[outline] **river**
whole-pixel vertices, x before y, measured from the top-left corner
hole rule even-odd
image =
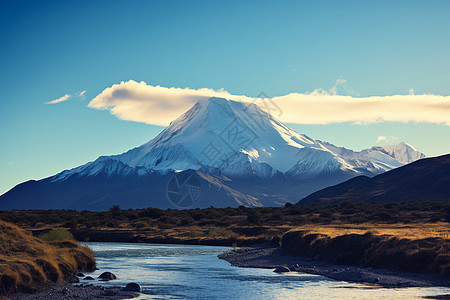
[[[180,245],[114,243],[89,242],[85,243],[94,250],[99,270],[89,275],[96,277],[102,272],[109,271],[117,275],[118,279],[107,282],[81,280],[82,283],[92,283],[106,286],[117,285],[124,286],[130,282],[139,283],[143,288],[144,293],[139,299],[278,299],[418,299],[427,296],[450,294],[450,289],[442,287],[424,288],[403,288],[389,289],[375,287],[368,285],[332,280],[322,276],[298,273],[277,274],[268,269],[256,269],[232,267],[228,262],[218,259],[216,255],[231,249],[227,247]]]

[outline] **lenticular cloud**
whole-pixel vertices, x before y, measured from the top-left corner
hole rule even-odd
[[[292,93],[287,95],[264,99],[239,95],[233,95],[223,89],[217,90],[205,88],[197,89],[154,86],[141,82],[131,80],[106,88],[89,103],[89,107],[102,110],[108,110],[114,115],[121,119],[155,125],[165,126],[178,117],[198,101],[204,101],[211,97],[220,97],[245,102],[253,102],[257,104],[264,110],[275,115],[283,122],[297,124],[326,124],[348,122],[359,124],[365,124],[388,121],[395,122],[419,122],[443,124],[450,126],[450,96],[444,96],[428,94],[420,95],[404,95],[357,97],[337,95],[320,90],[309,93]]]

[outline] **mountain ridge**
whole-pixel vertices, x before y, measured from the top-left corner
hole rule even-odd
[[[83,205],[97,209],[106,209],[119,202],[123,208],[135,208],[155,205],[160,208],[178,208],[171,202],[164,203],[160,198],[168,199],[164,191],[170,178],[184,172],[195,172],[203,188],[203,198],[216,197],[197,204],[203,207],[227,205],[231,206],[242,205],[250,206],[279,205],[294,201],[326,186],[338,183],[359,175],[373,176],[403,165],[395,156],[409,162],[424,155],[405,143],[385,149],[379,146],[357,152],[313,139],[304,134],[300,134],[285,125],[253,103],[245,103],[214,97],[206,101],[198,102],[147,143],[118,155],[102,156],[96,160],[25,186],[18,185],[0,197],[0,209],[8,209],[27,201],[20,198],[21,190],[31,189],[27,193],[34,208],[39,208],[39,202],[60,203],[58,208],[72,208],[83,209]],[[89,188],[89,193],[79,191],[97,182],[99,189]],[[45,190],[44,194],[34,197],[32,190]],[[90,206],[87,200],[102,204]],[[132,193],[137,199],[127,201]],[[21,207],[27,207],[25,202]]]
[[[217,143],[217,147],[222,152],[227,151],[228,167],[237,164],[243,166],[248,162],[258,171],[258,164],[266,164],[266,172],[256,174],[260,176],[267,176],[268,167],[283,173],[295,174],[296,165],[301,161],[303,166],[307,163],[316,165],[316,169],[327,168],[333,165],[342,169],[359,174],[359,169],[365,167],[369,173],[376,174],[426,156],[417,151],[410,159],[402,157],[403,162],[398,161],[385,147],[389,147],[392,153],[401,153],[406,143],[390,146],[377,146],[357,152],[349,149],[335,146],[327,142],[312,139],[304,134],[299,134],[272,117],[254,104],[247,104],[221,98],[211,98],[209,102],[199,102],[173,122],[152,140],[140,146],[118,155],[108,156],[131,166],[140,166],[155,170],[197,170],[204,166],[215,167],[223,166],[205,159],[202,151],[211,143]],[[248,135],[244,137],[252,143],[246,145],[239,144],[235,145],[230,142],[224,141],[224,131],[230,128],[230,123],[234,126],[233,130],[248,130]],[[219,168],[224,174],[240,175],[236,169]],[[255,116],[260,119],[265,118],[264,122],[257,123],[251,116]],[[325,166],[318,163],[326,161]],[[300,172],[305,172],[306,168],[302,168]],[[305,157],[313,157],[308,161]],[[244,121],[245,116],[250,120]],[[315,169],[312,173],[319,173]],[[314,161],[315,156],[318,160]]]

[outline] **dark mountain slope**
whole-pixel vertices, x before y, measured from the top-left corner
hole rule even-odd
[[[410,201],[433,200],[450,200],[450,154],[438,157],[430,158],[420,160],[387,172],[372,178],[361,176],[354,178],[340,184],[320,190],[304,198],[297,203],[298,205],[313,204],[328,204],[349,201],[379,202],[386,201]]]

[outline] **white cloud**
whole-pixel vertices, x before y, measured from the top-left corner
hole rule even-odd
[[[358,93],[354,90],[348,87],[347,82],[347,80],[341,78],[336,80],[334,85],[329,91],[324,93],[328,93],[332,95],[344,94],[346,95],[359,96],[359,93]],[[319,89],[318,91],[324,91],[323,89]]]
[[[366,124],[389,121],[392,122],[417,122],[434,123],[450,125],[450,96],[428,95],[403,95],[358,97],[334,95],[323,93],[304,94],[298,93],[294,93],[284,96],[272,98],[284,112],[281,118],[284,122],[290,123],[309,124],[325,124],[347,122],[351,122],[357,124]]]
[[[366,124],[389,121],[394,122],[419,122],[443,124],[450,126],[450,96],[444,96],[427,94],[421,95],[404,95],[357,97],[334,94],[333,90],[327,91],[321,89],[308,93],[294,93],[269,99],[279,107],[282,113],[276,116],[285,123],[304,124],[326,124],[348,122],[356,124]],[[198,101],[204,101],[210,97],[215,96],[240,101],[255,101],[255,98],[239,95],[232,95],[223,89],[217,90],[205,88],[197,89],[154,86],[141,82],[140,83],[130,80],[107,88],[93,99],[88,106],[93,108],[107,110],[121,119],[165,126],[187,110]],[[263,101],[256,101],[264,109]],[[338,80],[337,84],[344,83]]]
[[[145,123],[149,124],[165,126],[178,117],[199,101],[205,101],[213,96],[242,101],[251,101],[250,97],[232,95],[223,90],[215,90],[206,88],[196,89],[154,86],[148,85],[144,82],[137,82],[130,80],[105,89],[90,102],[88,106],[97,109],[108,110],[121,119]]]
[[[66,101],[70,98],[70,95],[69,94],[65,94],[65,95],[57,99],[46,102],[44,103],[47,104],[55,104],[60,103]]]
[[[399,138],[396,136],[392,136],[386,137],[388,136],[379,135],[377,139],[377,143],[383,142],[384,143],[394,142],[398,140]]]
[[[388,138],[387,137],[380,135],[382,136],[378,136],[377,141],[377,143],[386,141]]]
[[[70,98],[77,97],[83,97],[84,99],[84,95],[86,92],[86,90],[79,92],[73,95],[67,94],[57,99],[46,102],[44,103],[47,104],[55,104],[60,103],[66,101]]]

